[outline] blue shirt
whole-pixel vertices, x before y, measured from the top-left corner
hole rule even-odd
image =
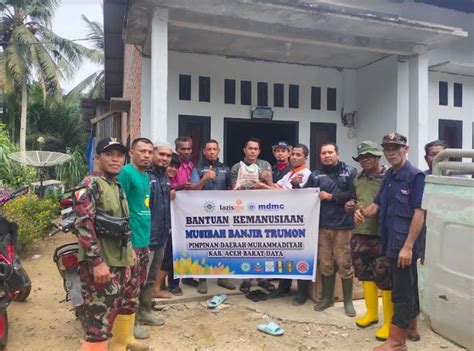
[[[212,166],[212,170],[216,173],[215,179],[207,181],[202,188],[202,190],[226,190],[230,189],[230,169],[221,162],[217,160],[216,162],[212,163],[207,160],[204,160],[197,165],[196,165],[192,172],[191,179],[191,183],[195,184],[199,182],[200,180],[209,169],[210,166]]]
[[[411,165],[410,161],[406,161],[404,165],[395,173],[392,168],[388,170],[384,178],[379,192],[373,202],[380,206],[379,219],[380,224],[379,228],[382,243],[386,252],[387,257],[393,258],[397,258],[399,253],[405,242],[408,236],[409,229],[414,214],[414,210],[421,207],[424,188],[424,175],[422,171]],[[413,259],[420,258],[420,244],[422,236],[421,233],[415,242],[413,250]]]

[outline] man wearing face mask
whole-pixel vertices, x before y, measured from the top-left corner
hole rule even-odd
[[[380,225],[381,241],[387,257],[390,261],[392,290],[392,301],[394,305],[394,313],[392,319],[388,338],[384,344],[375,348],[374,351],[397,350],[406,350],[406,340],[408,336],[414,340],[420,339],[417,330],[417,317],[420,311],[417,272],[417,260],[421,254],[421,242],[424,220],[424,211],[421,207],[424,188],[424,174],[407,160],[408,146],[406,137],[398,133],[389,133],[383,137],[382,144],[385,157],[392,166],[387,172],[381,185],[380,191],[372,203],[365,207],[357,209],[354,214],[354,219],[357,224],[363,224],[365,219],[378,215]]]

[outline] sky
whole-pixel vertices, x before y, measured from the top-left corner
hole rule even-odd
[[[77,39],[86,38],[87,28],[81,18],[82,13],[90,20],[97,21],[103,24],[102,0],[61,0],[60,4],[56,11],[52,24],[53,31],[58,35],[68,39]],[[67,92],[89,75],[103,68],[98,65],[85,61],[84,62],[73,78],[62,83],[62,88]],[[78,41],[85,46],[92,46],[86,41]]]

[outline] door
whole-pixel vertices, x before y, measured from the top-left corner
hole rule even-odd
[[[447,120],[439,119],[439,139],[443,140],[447,143],[449,148],[462,148],[462,121],[456,120]]]
[[[319,155],[320,151],[322,145],[328,142],[332,142],[336,143],[336,135],[337,125],[334,123],[317,123],[315,122],[310,124],[310,169],[313,170],[317,168],[321,167],[321,163]]]
[[[193,141],[192,154],[192,160],[195,165],[201,160],[202,154],[203,143],[210,139],[210,122],[211,118],[207,116],[199,116],[183,115],[179,115],[178,123],[178,130],[179,136],[187,136],[191,137]]]
[[[258,138],[261,142],[261,153],[259,158],[267,161],[271,164],[275,163],[271,147],[279,141],[286,141],[292,145],[298,142],[298,122],[290,121],[277,121],[255,120],[232,118],[224,118],[224,151],[225,163],[230,167],[237,162],[243,159],[243,148],[246,141],[251,138]]]

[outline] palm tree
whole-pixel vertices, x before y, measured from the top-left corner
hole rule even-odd
[[[82,19],[88,28],[87,37],[91,42],[94,48],[85,48],[85,55],[90,61],[103,66],[104,64],[104,48],[105,44],[103,26],[99,22],[90,20],[84,15],[82,15]],[[88,76],[72,89],[67,95],[68,98],[77,96],[87,89],[86,97],[91,98],[99,98],[103,97],[105,84],[104,73],[104,68]]]
[[[20,150],[26,150],[26,142],[27,113],[28,97],[28,83],[36,79],[40,85],[44,96],[51,95],[61,98],[60,80],[65,77],[70,77],[81,61],[84,51],[82,46],[61,37],[51,31],[51,20],[59,0],[4,0],[0,5],[0,28],[3,28],[3,35],[0,39],[0,87],[6,94],[15,92],[21,94],[20,143]]]

